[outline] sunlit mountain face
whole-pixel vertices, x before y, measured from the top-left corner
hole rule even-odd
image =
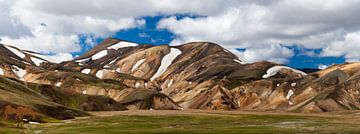
[[[183,133],[359,133],[360,89],[360,44],[360,1],[322,0],[142,0],[73,0],[69,1],[49,0],[0,0],[0,133]]]
[[[65,115],[69,118],[86,115],[83,111],[144,110],[148,109],[159,110],[205,109],[210,110],[253,110],[257,111],[268,110],[307,112],[321,112],[351,110],[356,110],[360,108],[357,84],[360,67],[359,63],[337,64],[319,69],[308,68],[304,69],[293,68],[276,62],[264,61],[249,63],[241,59],[234,53],[218,44],[211,42],[191,42],[174,46],[164,45],[140,44],[126,40],[114,38],[108,38],[74,59],[61,62],[54,62],[54,57],[30,51],[20,49],[10,45],[2,44],[0,48],[0,77],[5,86],[3,97],[13,96],[12,102],[5,99],[2,108],[6,110],[6,106],[16,107],[21,106],[26,107],[30,110],[40,110],[37,114],[43,115],[39,120],[49,118],[60,118],[63,114],[49,114],[47,110],[42,108],[42,103],[53,103],[49,107],[64,106],[80,110],[76,115]],[[30,108],[24,100],[18,100],[21,95],[35,98],[40,97],[48,99],[31,102]],[[8,89],[16,84],[21,86],[13,89],[19,91],[12,95]],[[59,108],[56,110],[66,110],[66,108]]]

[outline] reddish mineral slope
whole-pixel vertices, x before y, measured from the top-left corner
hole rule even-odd
[[[18,98],[8,96],[23,94],[28,95],[64,109],[72,109],[78,113],[73,115],[83,115],[82,111],[141,109],[179,109],[246,110],[269,111],[324,112],[346,110],[355,110],[360,108],[358,78],[360,74],[360,63],[348,63],[340,65],[335,65],[323,70],[309,74],[283,65],[265,61],[245,64],[235,55],[215,43],[205,42],[194,42],[183,44],[178,46],[138,44],[113,38],[109,38],[86,53],[70,61],[63,62],[58,64],[47,61],[44,55],[18,49],[8,45],[0,45],[0,73],[2,81],[0,91],[0,111],[2,118],[8,119],[8,111],[26,111],[30,113],[37,113],[54,119],[58,115],[50,115],[39,108],[40,100],[30,104],[25,104]],[[15,83],[22,86],[16,90],[27,91],[12,93],[14,89],[7,87]]]

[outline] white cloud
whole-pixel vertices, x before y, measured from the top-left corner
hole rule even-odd
[[[42,0],[18,0],[10,2],[8,1],[2,0],[0,1],[5,3],[0,3],[1,7],[7,7],[0,9],[2,11],[0,17],[4,16],[5,19],[0,27],[0,33],[1,43],[14,45],[22,49],[30,50],[45,53],[64,53],[77,52],[81,50],[81,46],[79,43],[79,36],[80,34],[84,35],[89,34],[95,37],[106,37],[120,30],[141,26],[145,24],[144,20],[133,17],[124,17],[120,16],[113,18],[105,18],[100,15],[82,14],[81,7],[86,9],[87,1],[79,1],[75,0],[71,2],[44,1]],[[87,38],[86,41],[90,46],[94,44],[93,40]],[[73,10],[78,10],[70,13],[72,14],[65,14],[69,11]],[[116,15],[115,13],[108,12],[109,14]],[[56,7],[53,11],[50,7]],[[92,1],[94,6],[96,1]],[[83,4],[75,4],[79,2]],[[29,31],[26,33],[21,31]],[[79,6],[80,8],[74,7]]]
[[[5,0],[0,0],[0,16],[1,20],[0,31],[0,37],[3,36],[8,36],[14,38],[18,38],[19,36],[29,34],[30,32],[27,28],[20,24],[16,21],[11,19],[10,14],[10,7],[13,3],[13,1]]]
[[[318,67],[318,69],[322,70],[328,68],[328,65],[320,64]]]
[[[298,44],[307,49],[313,49],[324,48],[328,51],[332,50],[333,54],[319,55],[322,56],[338,56],[345,55],[346,59],[360,58],[357,54],[346,49],[357,44],[341,43],[346,41],[345,35],[359,30],[360,26],[360,5],[360,1],[356,0],[351,0],[347,1],[337,0],[328,1],[324,0],[315,1],[311,0],[293,0],[289,1],[283,0],[266,3],[253,2],[236,3],[217,14],[213,14],[200,18],[190,18],[188,17],[180,19],[173,17],[162,19],[158,24],[158,29],[167,29],[176,34],[177,38],[171,44],[178,44],[190,41],[212,41],[221,44],[226,48],[233,48],[237,47],[249,49],[248,52],[243,54],[249,54],[250,59],[262,60],[268,58],[261,55],[251,55],[251,52],[262,52],[262,49],[256,49],[263,47],[268,48],[268,45],[275,44],[293,45]],[[288,55],[284,55],[281,59],[288,58]],[[287,51],[287,49],[282,50]]]
[[[0,42],[14,45],[20,48],[45,53],[65,53],[76,52],[81,49],[78,34],[87,35],[85,34],[93,35],[93,37],[87,37],[85,43],[92,46],[94,44],[93,39],[96,37],[106,37],[120,30],[144,26],[145,22],[141,17],[146,16],[150,16],[162,14],[174,14],[179,13],[202,14],[206,15],[216,13],[223,10],[228,6],[221,6],[223,1],[213,0],[201,0],[197,1],[189,0],[176,1],[172,0],[142,0],[142,2],[130,0],[106,0],[102,1],[96,0],[75,0],[69,1],[47,0],[0,0],[0,15],[1,19],[0,32]]]
[[[44,30],[44,26],[39,25],[37,28],[32,31],[32,36],[25,36],[18,38],[2,37],[2,43],[16,46],[22,49],[26,50],[30,50],[43,53],[56,52],[56,53],[60,52],[64,53],[65,52],[73,52],[78,51],[80,50],[80,46],[78,42],[78,40],[79,40],[77,35],[58,35],[51,33],[49,33]]]
[[[345,35],[343,40],[341,40],[331,42],[331,44],[325,47],[323,50],[322,56],[335,56],[335,57],[339,56],[343,56],[350,62],[359,61],[360,57],[360,52],[359,54],[360,48],[360,31],[356,32],[348,33]]]
[[[180,37],[176,40],[182,40],[181,44],[182,43],[192,41],[214,41],[224,45],[228,48],[246,47],[250,45],[248,41],[255,41],[258,36],[257,33],[264,30],[262,18],[267,15],[267,10],[259,6],[255,5],[251,5],[240,8],[232,8],[223,14],[208,17],[196,18],[191,18],[187,17],[183,19],[178,20],[174,17],[167,18],[162,20],[158,23],[158,29],[168,29]],[[255,44],[258,42],[251,42]]]
[[[220,44],[229,49],[238,48],[246,48],[246,52],[241,52],[248,61],[265,60],[284,62],[293,54],[292,50],[275,44],[281,44],[288,45],[299,44],[305,48],[315,49],[324,48],[324,52],[319,56],[339,56],[343,55],[349,60],[360,59],[358,55],[347,48],[358,44],[350,41],[358,37],[350,37],[360,31],[360,0],[354,0],[316,0],[197,0],[143,0],[139,1],[129,0],[73,0],[69,1],[53,0],[0,0],[0,16],[2,20],[0,27],[0,39],[4,42],[12,43],[21,48],[48,53],[66,53],[79,51],[81,47],[77,35],[82,34],[89,34],[95,37],[106,37],[120,30],[144,26],[146,22],[140,17],[160,15],[170,15],[169,17],[161,20],[158,24],[158,28],[167,29],[176,34],[176,38],[172,41],[172,45],[192,41],[210,41]],[[187,17],[180,19],[170,16],[176,14],[186,14],[184,13],[203,16],[196,18]],[[266,47],[277,54],[255,55],[252,53],[264,52]],[[93,45],[92,36],[85,40],[88,45]]]
[[[288,62],[288,58],[289,58],[295,55],[292,49],[285,47],[286,46],[271,44],[273,45],[267,45],[263,47],[259,48],[249,48],[243,51],[238,51],[234,49],[231,49],[230,51],[237,55],[242,61],[247,62],[252,62],[264,60],[270,61],[278,63],[284,63]]]

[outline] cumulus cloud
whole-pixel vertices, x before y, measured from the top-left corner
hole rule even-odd
[[[359,54],[360,48],[360,31],[356,32],[348,33],[345,35],[344,34],[344,39],[336,41],[331,42],[331,44],[325,47],[323,50],[322,56],[333,56],[337,57],[340,56],[344,56],[347,60],[348,62],[352,62],[359,61],[360,57],[360,52]]]
[[[177,36],[170,44],[174,45],[192,41],[209,41],[217,43],[228,49],[243,48],[247,50],[237,53],[248,61],[269,60],[284,63],[294,54],[293,50],[286,47],[286,45],[291,46],[295,44],[308,49],[323,49],[322,53],[315,56],[344,56],[349,61],[360,60],[360,56],[349,49],[352,47],[357,50],[359,45],[356,43],[360,29],[360,0],[330,0],[242,0],[143,0],[139,1],[129,0],[73,0],[69,1],[53,0],[0,0],[0,15],[2,22],[0,29],[0,36],[1,42],[11,43],[21,48],[48,53],[67,53],[79,51],[81,47],[79,43],[79,35],[93,34],[84,41],[92,47],[95,37],[107,37],[120,30],[145,26],[146,22],[141,17],[161,15],[167,16],[158,23],[157,28],[162,29],[167,29]],[[188,17],[178,18],[176,14],[188,14],[202,17]],[[265,53],[266,49],[270,51],[277,54]],[[260,52],[267,54],[262,55],[254,54]]]
[[[349,42],[347,38],[358,38],[356,37],[347,37],[360,28],[360,14],[358,14],[360,1],[356,0],[345,1],[337,0],[329,1],[321,0],[317,1],[309,0],[292,0],[290,1],[283,0],[279,1],[273,1],[265,4],[258,1],[245,3],[237,2],[217,14],[212,14],[205,17],[197,18],[193,18],[187,17],[179,19],[175,17],[169,17],[161,20],[158,24],[158,29],[167,29],[176,34],[177,38],[171,44],[179,44],[190,41],[212,41],[221,44],[227,48],[244,48],[248,50],[247,56],[252,57],[250,51],[257,52],[262,52],[262,49],[256,49],[262,47],[267,48],[273,44],[282,44],[290,46],[295,44],[308,49],[320,49],[324,48],[324,52],[321,56],[340,56],[345,55],[346,59],[360,58],[357,54],[348,50],[351,46],[357,48],[358,44]],[[249,59],[268,59],[271,57],[265,57],[261,55]],[[283,55],[282,58],[288,58],[288,55]],[[282,49],[284,52],[288,49]],[[277,60],[284,62],[285,60]]]
[[[288,58],[289,58],[295,55],[294,54],[293,50],[287,47],[281,45],[275,44],[271,44],[273,45],[265,45],[265,47],[257,48],[249,48],[243,51],[239,51],[235,49],[230,49],[231,52],[235,54],[244,62],[253,62],[258,61],[265,60],[278,63],[284,63],[288,62]]]
[[[3,37],[2,38],[2,43],[16,46],[22,49],[26,50],[30,50],[38,52],[47,53],[54,52],[58,53],[71,52],[79,51],[80,50],[80,46],[78,42],[79,41],[78,36],[74,34],[66,35],[59,35],[52,33],[46,32],[46,30],[44,30],[46,26],[38,25],[39,26],[32,31],[32,35],[23,36],[19,38]]]
[[[93,35],[86,38],[85,43],[91,46],[94,46],[94,38],[101,37],[107,37],[118,31],[126,29],[145,26],[145,21],[140,17],[148,16],[174,14],[180,13],[197,14],[213,14],[223,10],[227,6],[218,6],[223,2],[216,0],[198,0],[200,1],[186,0],[179,1],[171,0],[142,0],[142,2],[130,0],[75,0],[69,1],[47,0],[0,0],[0,15],[1,19],[0,34],[0,41],[3,43],[14,45],[20,48],[45,53],[68,53],[80,51],[81,47],[79,43],[79,35]]]
[[[1,20],[0,31],[0,37],[3,36],[8,36],[13,38],[17,38],[21,36],[21,35],[25,35],[30,34],[30,32],[25,26],[21,25],[18,21],[14,20],[11,19],[10,14],[10,7],[13,3],[13,1],[1,0],[0,1],[0,16]]]
[[[323,70],[329,67],[328,65],[320,64],[319,66],[318,64],[318,69]]]

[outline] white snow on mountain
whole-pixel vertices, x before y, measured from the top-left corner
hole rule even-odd
[[[101,70],[96,73],[96,77],[100,78],[101,80],[103,77],[103,70]]]
[[[108,55],[107,50],[103,50],[99,52],[92,56],[92,59],[95,60],[99,59],[107,55],[107,53]]]
[[[142,59],[138,61],[136,61],[138,62],[134,64],[131,70],[131,72],[134,72],[145,60],[146,59]]]
[[[91,70],[89,69],[84,69],[80,72],[82,73],[87,74],[89,74]]]
[[[58,87],[59,87],[63,84],[61,82],[57,82],[56,85]]]
[[[25,58],[27,56],[25,54],[16,49],[6,45],[4,45],[5,49],[6,47],[7,49],[21,58]]]
[[[169,87],[173,84],[174,80],[172,78],[167,85],[167,87]]]
[[[117,58],[113,60],[108,64],[112,64],[116,62],[118,58]]]
[[[4,75],[4,72],[2,68],[0,68],[0,75]]]
[[[289,69],[297,73],[299,73],[303,75],[307,75],[307,74],[299,70],[295,69],[285,66],[274,66],[270,68],[265,72],[267,73],[263,75],[263,78],[267,78],[271,77],[275,75],[282,69]]]
[[[113,49],[117,50],[121,48],[128,47],[138,46],[138,44],[124,41],[120,41],[120,42],[109,47],[107,48],[109,49]]]
[[[287,94],[286,99],[290,102],[287,102],[291,105],[294,103],[290,101],[290,97],[294,94],[294,91],[290,89]]]
[[[16,69],[13,69],[13,71],[20,79],[24,77],[23,76],[27,73],[26,70],[25,70],[14,65],[12,66]]]
[[[179,49],[173,48],[171,48],[170,53],[164,56],[162,60],[161,64],[156,73],[151,77],[151,81],[158,77],[163,73],[166,71],[166,70],[171,64],[176,57],[182,53]]]
[[[241,61],[237,59],[232,59],[236,62],[242,64],[244,64],[244,62],[241,62]]]
[[[74,62],[84,62],[89,60],[91,58],[87,58],[83,59],[77,60]]]
[[[116,72],[121,73],[121,68],[117,68],[116,71]]]
[[[289,100],[290,98],[294,93],[294,91],[290,89],[287,94],[286,99]]]
[[[38,66],[40,66],[41,63],[45,62],[47,62],[43,60],[38,58],[32,57],[31,58],[31,59],[33,62],[34,63]]]
[[[138,82],[136,82],[135,87],[138,88],[140,87],[140,83]]]

